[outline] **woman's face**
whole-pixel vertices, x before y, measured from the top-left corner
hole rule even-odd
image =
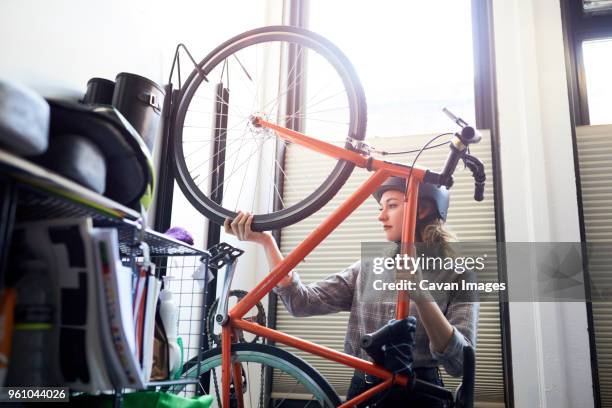
[[[388,190],[382,194],[380,205],[380,213],[377,219],[381,222],[388,241],[397,241],[401,240],[402,226],[404,207],[404,193],[396,190]],[[421,219],[428,215],[433,209],[433,204],[428,200],[420,200],[419,204],[417,217]]]

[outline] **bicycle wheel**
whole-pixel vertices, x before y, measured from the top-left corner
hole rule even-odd
[[[295,144],[287,144],[274,132],[252,126],[250,119],[253,115],[260,116],[271,122],[305,133],[312,137],[350,148],[353,141],[364,140],[366,124],[366,107],[363,89],[351,64],[338,48],[324,38],[307,30],[285,26],[270,26],[248,31],[233,38],[218,47],[201,61],[198,68],[207,76],[208,82],[195,69],[188,78],[181,91],[174,115],[173,142],[176,179],[184,194],[193,206],[214,222],[222,224],[225,218],[234,218],[238,209],[255,214],[252,228],[257,231],[281,228],[296,222],[315,212],[328,202],[344,184],[354,168],[354,164],[321,155]],[[313,168],[287,171],[282,160],[285,155],[313,155]],[[299,188],[305,184],[313,188]]]
[[[331,385],[311,366],[298,357],[286,351],[270,345],[245,343],[237,343],[232,345],[232,362],[242,364],[243,374],[242,383],[244,408],[259,407],[257,408],[290,406],[295,399],[309,400],[308,407],[334,407],[340,405],[341,401]],[[210,393],[216,395],[218,400],[221,396],[221,348],[217,347],[204,353],[198,368],[195,358],[184,364],[183,378],[203,378],[205,373],[214,371],[217,380],[210,379]],[[178,393],[183,390],[184,385],[178,385],[171,388],[169,392]],[[265,370],[271,370],[270,384],[265,382]],[[269,391],[270,401],[264,401],[265,390]],[[270,389],[271,383],[275,383],[275,389]],[[233,394],[232,403],[236,402]],[[221,401],[217,401],[219,407]]]

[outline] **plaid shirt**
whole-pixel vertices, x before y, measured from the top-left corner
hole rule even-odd
[[[372,360],[360,347],[359,342],[362,335],[373,332],[385,325],[389,320],[395,318],[396,300],[397,293],[393,291],[386,291],[376,295],[386,297],[373,302],[370,297],[364,298],[364,293],[367,297],[366,279],[361,272],[363,262],[358,261],[341,272],[334,274],[319,282],[308,284],[302,283],[297,272],[293,271],[292,282],[284,287],[277,287],[273,290],[282,300],[287,309],[293,316],[300,317],[328,314],[348,310],[350,314],[344,345],[344,352],[367,360]],[[411,302],[409,313],[417,318],[415,345],[413,352],[414,367],[435,367],[442,365],[450,376],[458,376],[462,375],[463,359],[463,346],[469,344],[475,347],[479,306],[478,302],[453,301],[452,296],[433,297],[453,328],[452,337],[446,348],[441,354],[432,349],[424,327],[419,321],[415,302]]]

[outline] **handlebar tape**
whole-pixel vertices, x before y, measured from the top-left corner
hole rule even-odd
[[[475,188],[474,199],[479,202],[483,200],[484,198],[484,191],[485,183],[483,182],[475,182]]]

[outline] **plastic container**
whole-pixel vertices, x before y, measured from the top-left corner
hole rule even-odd
[[[141,136],[145,142],[150,151],[153,151],[162,116],[162,110],[165,93],[159,85],[152,81],[146,78],[135,74],[127,73],[119,73],[116,78],[115,88],[112,100],[112,105],[119,110]]]
[[[174,278],[170,276],[163,276],[164,288],[160,294],[160,315],[165,329],[168,342],[169,354],[169,368],[170,378],[172,378],[172,374],[181,367],[181,350],[177,341],[178,331],[178,308],[173,299],[173,295],[169,289],[169,280]]]
[[[86,104],[98,104],[111,105],[114,91],[115,87],[115,82],[107,79],[101,78],[91,78],[87,83],[87,89],[84,97],[82,102]]]
[[[51,335],[54,322],[54,309],[52,301],[51,285],[45,262],[32,260],[22,262],[24,274],[17,283],[17,295],[12,346],[7,379],[7,386],[44,386],[52,383],[50,363],[51,357]]]

